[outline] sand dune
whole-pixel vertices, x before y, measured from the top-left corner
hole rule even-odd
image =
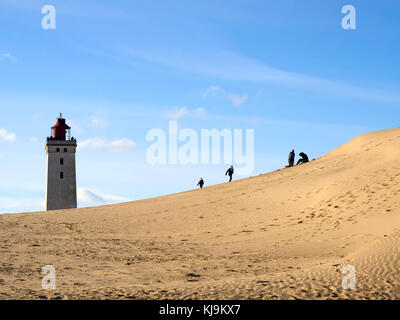
[[[194,299],[400,299],[400,210],[399,206],[400,184],[400,128],[363,135],[309,163],[250,178],[173,195],[109,206],[47,212],[0,215],[0,299],[30,298],[85,299],[149,299],[153,298]],[[56,290],[42,290],[40,269],[45,265],[53,265],[56,269]],[[356,268],[356,289],[342,289],[342,268],[347,264]]]

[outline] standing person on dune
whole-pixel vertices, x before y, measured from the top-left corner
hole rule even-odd
[[[234,172],[233,165],[231,165],[229,169],[226,171],[225,175],[229,175],[230,179],[229,182],[233,181],[232,180],[232,177]]]
[[[290,167],[294,166],[295,156],[295,152],[293,149],[289,154],[288,160],[288,164],[290,164],[286,167]]]
[[[200,180],[197,185],[198,186],[200,186],[200,188],[203,188],[204,182],[203,178],[200,178]]]

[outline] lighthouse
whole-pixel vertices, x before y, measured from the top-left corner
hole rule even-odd
[[[76,171],[75,156],[77,144],[76,140],[71,135],[70,128],[66,123],[61,113],[57,119],[55,124],[51,128],[51,136],[47,138],[46,144],[47,166],[46,208],[46,210],[52,210],[76,208],[77,206],[76,179]]]

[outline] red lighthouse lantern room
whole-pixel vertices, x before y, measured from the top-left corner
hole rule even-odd
[[[70,130],[71,128],[65,123],[65,119],[62,117],[62,113],[61,112],[59,117],[58,117],[56,122],[54,126],[51,127],[52,131],[52,136],[51,134],[52,139],[59,140],[70,140]]]

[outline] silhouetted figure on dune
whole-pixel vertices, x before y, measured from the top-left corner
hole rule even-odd
[[[229,175],[230,179],[229,182],[233,181],[232,180],[232,178],[234,171],[232,164],[229,169],[226,171],[225,175]]]
[[[288,162],[289,165],[285,167],[290,167],[294,166],[295,156],[295,151],[293,150],[289,153]]]
[[[203,178],[200,178],[200,180],[197,185],[198,186],[200,186],[200,188],[203,188],[204,182]]]
[[[297,165],[302,163],[306,163],[309,162],[308,156],[305,153],[301,152],[300,154],[299,152],[299,156],[302,158],[298,160]]]

